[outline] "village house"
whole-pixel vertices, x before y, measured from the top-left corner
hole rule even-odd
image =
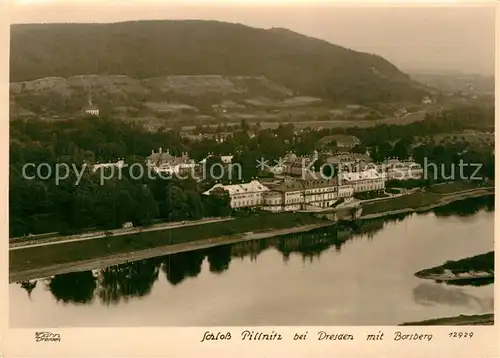
[[[221,189],[225,191],[229,194],[230,202],[230,207],[234,209],[260,207],[263,203],[263,195],[270,189],[256,180],[255,180],[248,183],[239,184],[225,185],[219,183],[215,185],[210,189],[204,192],[203,195],[210,195],[216,191]]]
[[[185,138],[187,138],[193,141],[200,141],[208,139],[210,140],[214,140],[218,143],[221,143],[226,141],[232,136],[232,132],[227,132],[205,133],[199,133],[197,134],[185,132],[180,132],[180,135]]]
[[[165,173],[170,175],[177,174],[193,170],[196,166],[196,163],[190,159],[187,153],[183,153],[181,157],[177,157],[170,154],[169,149],[164,153],[161,147],[160,147],[158,152],[152,151],[151,155],[147,159],[147,166],[153,170],[158,173]]]

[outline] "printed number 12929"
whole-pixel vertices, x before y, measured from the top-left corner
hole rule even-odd
[[[473,332],[450,332],[449,335],[450,338],[472,338],[473,336]]]

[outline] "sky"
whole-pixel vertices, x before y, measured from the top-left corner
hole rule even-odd
[[[495,21],[496,9],[492,3],[483,6],[460,4],[449,5],[450,1],[439,6],[426,4],[399,6],[392,5],[378,6],[362,4],[348,5],[318,0],[304,2],[299,0],[253,0],[250,4],[241,0],[197,1],[166,0],[162,1],[116,0],[103,1],[71,0],[13,0],[10,5],[10,23],[91,22],[112,22],[155,19],[201,19],[241,23],[250,26],[263,28],[282,27],[356,50],[381,55],[403,70],[459,71],[467,73],[493,74],[495,57]]]

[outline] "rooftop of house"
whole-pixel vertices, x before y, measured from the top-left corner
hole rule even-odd
[[[224,140],[233,135],[232,134],[231,132],[225,132],[203,133],[198,133],[180,132],[180,135],[191,140],[198,141],[205,139],[209,139]]]
[[[271,187],[272,190],[280,192],[290,192],[306,190],[311,189],[322,188],[335,187],[339,184],[337,178],[325,179],[318,179],[312,176],[311,175],[311,179],[283,182],[277,185]]]
[[[103,168],[115,167],[122,168],[124,165],[124,160],[118,160],[117,162],[113,163],[112,162],[106,163],[97,163],[93,165],[93,171],[97,171],[98,169]]]
[[[208,156],[200,161],[201,164],[206,163],[207,159],[213,157],[219,157],[221,162],[225,164],[231,164],[234,156],[232,155],[222,155],[218,156],[211,154],[208,155]]]
[[[158,165],[165,164],[174,165],[191,163],[193,161],[189,157],[187,153],[183,153],[181,157],[172,156],[167,148],[165,153],[160,146],[158,153],[153,150],[151,154],[147,159],[149,163]]]
[[[233,159],[233,155],[222,155],[224,156],[220,156],[222,162],[226,164],[227,164],[231,163]]]
[[[331,164],[339,164],[345,162],[359,161],[372,162],[371,158],[367,155],[365,154],[345,152],[340,152],[342,153],[334,153],[336,154],[329,153],[325,153],[326,157],[325,162]]]
[[[269,188],[258,181],[254,180],[248,183],[237,184],[225,185],[219,183],[215,185],[210,189],[202,194],[209,195],[214,189],[220,188],[226,191],[231,195],[249,193],[253,193],[264,192],[269,190]]]
[[[375,179],[379,179],[384,177],[375,169],[369,169],[367,170],[358,172],[354,172],[342,173],[341,175],[343,180],[352,181],[364,180]]]

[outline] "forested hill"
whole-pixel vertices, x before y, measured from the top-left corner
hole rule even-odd
[[[423,87],[380,56],[354,51],[284,29],[258,29],[242,25],[210,21],[187,20],[183,21],[143,21],[106,24],[37,24],[11,25],[11,82],[28,81],[46,77],[69,77],[82,74],[125,75],[139,79],[171,75],[190,75],[211,74],[229,76],[262,76],[290,88],[299,94],[316,96],[333,100],[346,100],[360,102],[379,101],[420,100],[424,94]]]

